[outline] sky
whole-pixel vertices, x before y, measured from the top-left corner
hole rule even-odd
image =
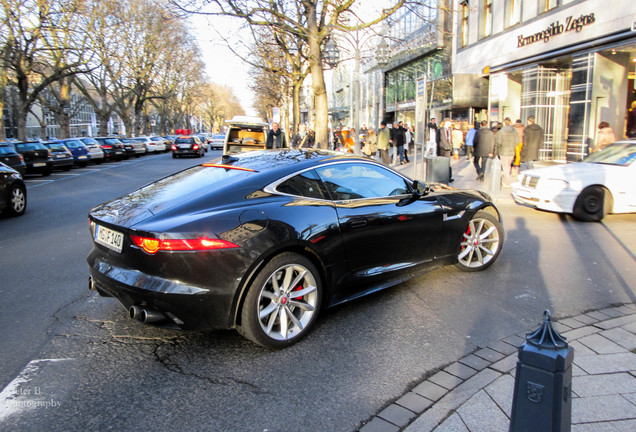
[[[227,46],[223,38],[236,41],[241,39],[241,28],[244,20],[227,17],[210,17],[199,15],[193,15],[190,19],[193,24],[206,66],[207,75],[212,82],[230,87],[243,106],[247,115],[258,115],[256,111],[252,106],[254,98],[249,86],[250,78],[247,73],[249,66],[236,56]],[[386,6],[390,3],[385,0],[358,0],[357,5],[362,10],[368,13]],[[247,41],[250,37],[242,36]]]

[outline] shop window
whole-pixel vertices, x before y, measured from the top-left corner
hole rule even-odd
[[[539,0],[539,14],[549,11],[559,6],[560,0]]]
[[[492,33],[492,6],[493,0],[482,0],[482,6],[480,16],[480,37],[483,38],[490,36]]]
[[[469,8],[467,2],[463,2],[461,5],[461,12],[460,33],[459,31],[460,37],[460,47],[464,47],[468,45],[468,24]]]
[[[509,0],[505,2],[505,27],[507,28],[515,25],[520,23],[521,15],[521,0]]]

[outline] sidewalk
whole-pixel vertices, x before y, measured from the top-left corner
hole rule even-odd
[[[507,337],[487,347],[483,347],[437,371],[385,408],[363,426],[359,432],[452,432],[508,432],[518,348],[525,339],[525,332]],[[572,432],[624,432],[636,430],[636,304],[626,305],[586,313],[557,321],[554,326],[574,349],[572,396]],[[536,330],[541,321],[538,316],[536,326],[528,331]]]
[[[423,380],[387,406],[365,423],[359,432],[492,432],[509,430],[518,349],[525,340],[525,333],[509,336],[487,347],[481,347],[464,357],[433,371]],[[554,321],[553,325],[574,349],[572,396],[572,432],[619,432],[636,431],[636,304],[627,304]],[[509,190],[488,191],[488,182],[477,182],[474,166],[464,157],[451,162],[454,180],[451,186],[463,189],[476,189],[490,193],[494,201],[511,200]],[[414,176],[414,167],[413,162],[394,168],[412,178],[423,179],[423,176]],[[536,325],[526,331],[534,331],[541,323],[541,317],[537,317]]]

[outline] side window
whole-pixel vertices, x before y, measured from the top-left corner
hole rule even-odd
[[[277,190],[282,193],[306,197],[322,199],[326,199],[323,187],[318,176],[314,170],[309,170],[288,179],[278,185]]]
[[[409,193],[409,188],[405,180],[396,174],[382,167],[370,164],[358,163],[345,163],[326,166],[316,169],[333,200],[345,200],[369,198],[377,198],[405,194]]]

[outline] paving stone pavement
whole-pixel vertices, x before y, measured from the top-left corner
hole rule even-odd
[[[480,347],[474,352],[436,371],[379,412],[360,428],[360,432],[483,432],[508,431],[513,397],[518,348],[525,338],[525,334],[517,334],[503,339],[487,347]],[[591,312],[555,321],[554,325],[574,349],[572,372],[572,410],[571,423],[573,432],[632,432],[636,430],[636,304],[627,304]]]

